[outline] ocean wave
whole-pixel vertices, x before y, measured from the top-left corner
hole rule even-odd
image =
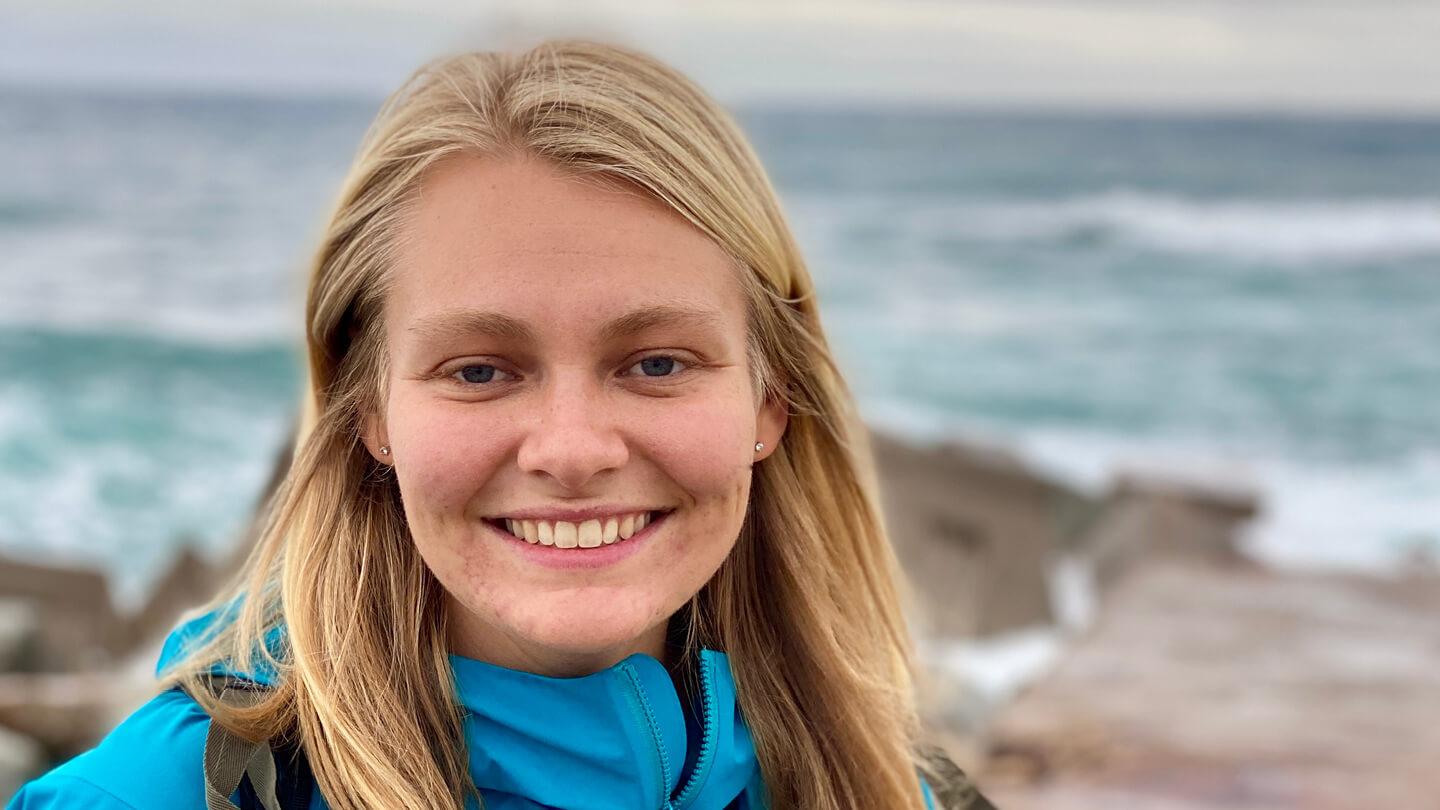
[[[1382,261],[1440,254],[1440,198],[1274,200],[1270,199],[1203,199],[1118,188],[1109,192],[1043,200],[988,199],[978,200],[915,196],[839,202],[804,197],[794,200],[803,222],[822,229],[827,240],[867,228],[890,227],[898,238],[938,244],[957,240],[988,243],[1031,242],[1096,244],[1238,260],[1296,264]]]
[[[54,332],[140,335],[179,342],[230,347],[250,347],[295,342],[303,335],[301,293],[304,281],[295,267],[293,243],[281,238],[244,244],[240,235],[209,238],[201,230],[175,235],[156,235],[112,221],[87,224],[51,222],[42,227],[0,233],[0,249],[15,272],[0,273],[0,326]]]
[[[118,398],[89,422],[65,402],[21,391],[0,401],[0,460],[14,475],[0,490],[0,553],[37,561],[98,566],[109,574],[113,596],[122,610],[138,608],[149,586],[183,544],[216,556],[230,551],[290,429],[293,409],[288,402],[258,405],[258,396],[222,403],[206,402],[201,393],[178,391],[172,399],[186,403],[157,420],[150,434],[106,432],[112,422],[134,424],[139,408],[162,409],[161,398]]]
[[[43,302],[9,301],[0,303],[0,331],[17,331],[78,336],[91,335],[148,339],[176,344],[225,350],[300,349],[305,341],[300,316],[261,307],[224,311],[218,308],[201,311],[184,304],[168,306],[148,302],[129,308],[119,308],[87,300],[53,298]]]

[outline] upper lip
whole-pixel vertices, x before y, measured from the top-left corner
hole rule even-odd
[[[634,513],[665,511],[667,507],[627,506],[597,506],[584,508],[563,508],[551,507],[516,510],[497,515],[492,515],[490,519],[533,520],[542,520],[576,522]]]

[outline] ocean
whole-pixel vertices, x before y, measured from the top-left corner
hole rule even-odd
[[[771,174],[819,286],[827,329],[867,421],[918,440],[957,436],[1011,447],[1039,469],[1098,493],[1117,469],[1152,470],[1257,490],[1266,510],[1244,540],[1254,555],[1282,566],[1394,569],[1415,552],[1440,553],[1440,121],[1295,117],[742,108],[736,112]],[[0,87],[0,553],[25,559],[98,564],[112,572],[119,600],[133,604],[181,545],[219,558],[230,550],[291,427],[299,391],[302,275],[330,202],[379,99],[223,97]]]

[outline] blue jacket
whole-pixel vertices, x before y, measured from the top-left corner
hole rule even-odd
[[[595,674],[574,678],[554,678],[508,669],[456,655],[449,656],[464,714],[463,728],[472,776],[489,810],[528,810],[583,807],[587,810],[763,810],[767,805],[752,739],[736,702],[734,683],[726,654],[709,648],[699,651],[702,688],[696,696],[681,695],[662,662],[639,652]],[[177,689],[156,696],[124,720],[95,747],[24,786],[6,810],[132,810],[206,808],[202,756],[210,719],[193,699]],[[167,668],[213,617],[207,614],[172,632],[157,665],[157,673]],[[238,673],[221,667],[216,671],[273,684],[273,672]],[[308,807],[328,808],[317,787]],[[934,804],[927,785],[922,782],[928,807]]]

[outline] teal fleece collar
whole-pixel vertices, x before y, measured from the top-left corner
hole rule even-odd
[[[653,656],[637,653],[599,672],[577,678],[553,678],[494,666],[474,659],[451,655],[458,693],[466,714],[464,726],[471,772],[489,807],[508,808],[507,797],[518,797],[549,807],[582,806],[599,810],[649,808],[684,810],[723,810],[742,795],[759,774],[751,736],[740,715],[727,655],[704,648],[698,658],[700,689],[697,696],[699,749],[686,771],[689,742],[682,700],[666,667]]]

